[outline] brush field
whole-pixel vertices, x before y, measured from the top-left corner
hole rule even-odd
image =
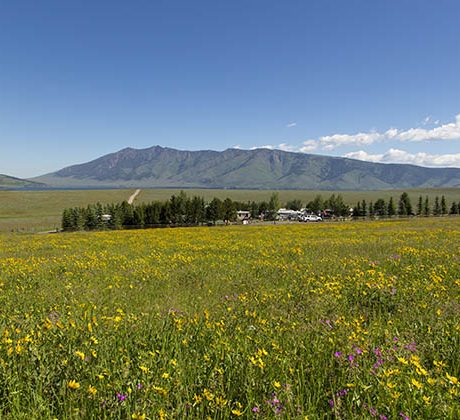
[[[61,224],[62,213],[65,208],[82,207],[99,202],[103,204],[116,203],[127,200],[135,190],[123,189],[114,189],[110,190],[54,190],[32,191],[0,191],[0,232],[32,232],[43,231],[60,228]],[[278,190],[280,203],[284,205],[288,200],[299,199],[304,204],[314,199],[316,195],[321,194],[324,200],[332,194],[341,194],[345,202],[353,207],[358,201],[366,200],[368,203],[382,197],[386,202],[392,196],[396,204],[403,191],[394,190],[376,191],[324,191],[302,190]],[[186,193],[190,196],[197,195],[208,201],[215,197],[222,199],[229,197],[233,200],[245,202],[250,201],[268,201],[273,191],[269,190],[227,190],[205,189],[186,189]],[[407,190],[413,206],[415,207],[419,196],[428,196],[432,205],[436,196],[440,197],[444,194],[449,207],[452,201],[460,202],[460,189],[431,189]],[[180,189],[142,189],[136,199],[136,203],[167,200],[174,194],[178,196]]]
[[[83,419],[272,418],[301,419],[443,419],[460,417],[460,217],[447,217],[378,222],[187,228],[44,235],[0,234],[0,418]]]

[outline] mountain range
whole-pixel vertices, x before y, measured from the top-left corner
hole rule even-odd
[[[28,188],[42,188],[46,186],[41,183],[9,176],[4,174],[0,174],[0,189],[5,189]]]
[[[101,157],[90,162],[67,167],[58,171],[31,179],[31,181],[43,183],[51,187],[113,187],[226,188],[255,189],[311,189],[334,190],[364,190],[421,188],[460,187],[460,168],[429,168],[403,164],[385,164],[368,162],[345,158],[262,149],[249,150],[235,149],[228,149],[224,151],[182,151],[166,147],[154,146],[146,149],[127,148]]]

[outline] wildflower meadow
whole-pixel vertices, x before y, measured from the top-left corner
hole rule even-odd
[[[275,418],[298,419],[443,419],[460,417],[460,218],[454,216],[392,221],[372,221],[314,224],[208,227],[67,233],[43,235],[0,234],[0,418],[26,419],[180,419]]]

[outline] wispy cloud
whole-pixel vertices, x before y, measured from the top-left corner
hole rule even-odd
[[[371,154],[362,150],[345,154],[344,157],[372,162],[385,163],[404,163],[432,167],[460,167],[460,153],[454,154],[430,154],[422,152],[414,153],[410,153],[403,150],[392,148],[382,154]]]
[[[380,142],[389,141],[412,142],[441,141],[460,140],[460,114],[458,114],[454,122],[441,125],[431,128],[412,128],[405,130],[400,130],[395,128],[391,128],[384,132],[370,131],[372,132],[361,132],[354,134],[337,134],[319,137],[318,141],[324,150],[333,150],[339,147],[352,145],[359,146],[365,146]],[[433,121],[430,116],[425,118],[424,123],[425,125],[431,122],[439,124],[439,120]]]
[[[265,145],[261,146],[254,146],[250,148],[250,150],[263,149],[268,149],[272,150],[278,148],[277,146],[271,145]]]
[[[302,143],[304,144],[297,150],[300,152],[304,153],[308,153],[314,151],[318,148],[318,142],[315,140],[308,140]]]
[[[439,125],[440,121],[436,119],[433,118],[432,115],[429,115],[425,117],[422,122],[422,125],[426,126],[429,125]]]
[[[314,151],[318,148],[318,142],[315,140],[310,140],[303,142],[301,146],[296,146],[285,143],[283,143],[276,145],[272,145],[254,146],[249,149],[251,150],[259,149],[263,149],[276,150],[274,149],[290,152],[299,152],[306,153]]]
[[[291,122],[287,124],[286,127],[289,128],[295,127],[297,124],[296,122]]]

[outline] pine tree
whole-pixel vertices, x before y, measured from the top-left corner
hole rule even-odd
[[[443,215],[447,214],[447,206],[446,202],[445,197],[446,196],[442,195],[441,200],[441,215]]]
[[[62,230],[67,231],[73,230],[74,228],[72,221],[72,210],[67,208],[63,210],[62,219],[61,227],[62,225]]]
[[[206,208],[206,218],[214,224],[216,224],[216,221],[222,219],[222,201],[218,198],[213,198]]]
[[[423,211],[423,200],[421,195],[420,195],[418,200],[417,211],[417,215],[420,216],[422,215]]]
[[[412,214],[412,208],[409,196],[406,192],[403,192],[400,197],[398,205],[398,215],[403,216]]]
[[[222,209],[223,207],[223,220],[227,223],[231,222],[236,220],[237,216],[237,212],[233,202],[230,198],[226,198],[223,202]]]
[[[433,213],[435,216],[439,216],[441,212],[441,208],[438,196],[435,197],[435,202],[434,206]]]
[[[458,212],[458,206],[456,202],[452,202],[451,208],[450,210],[450,214],[452,215],[456,215]]]
[[[274,220],[276,219],[277,211],[278,211],[280,207],[279,194],[275,192],[271,196],[268,205],[269,216],[270,220]]]
[[[360,217],[361,215],[361,203],[359,202],[358,201],[353,211],[353,216],[356,217]]]
[[[430,214],[430,207],[429,200],[428,196],[426,196],[423,208],[423,212],[424,216],[429,216]]]
[[[386,204],[384,200],[380,198],[381,199],[376,200],[375,204],[374,205],[374,214],[378,216],[385,216],[387,213],[387,208]]]
[[[361,205],[361,213],[363,217],[366,217],[367,215],[367,205],[365,200],[362,200]]]
[[[396,214],[395,206],[393,200],[393,196],[392,198],[391,196],[388,204],[388,208],[387,212],[388,216],[392,217],[393,216]]]

